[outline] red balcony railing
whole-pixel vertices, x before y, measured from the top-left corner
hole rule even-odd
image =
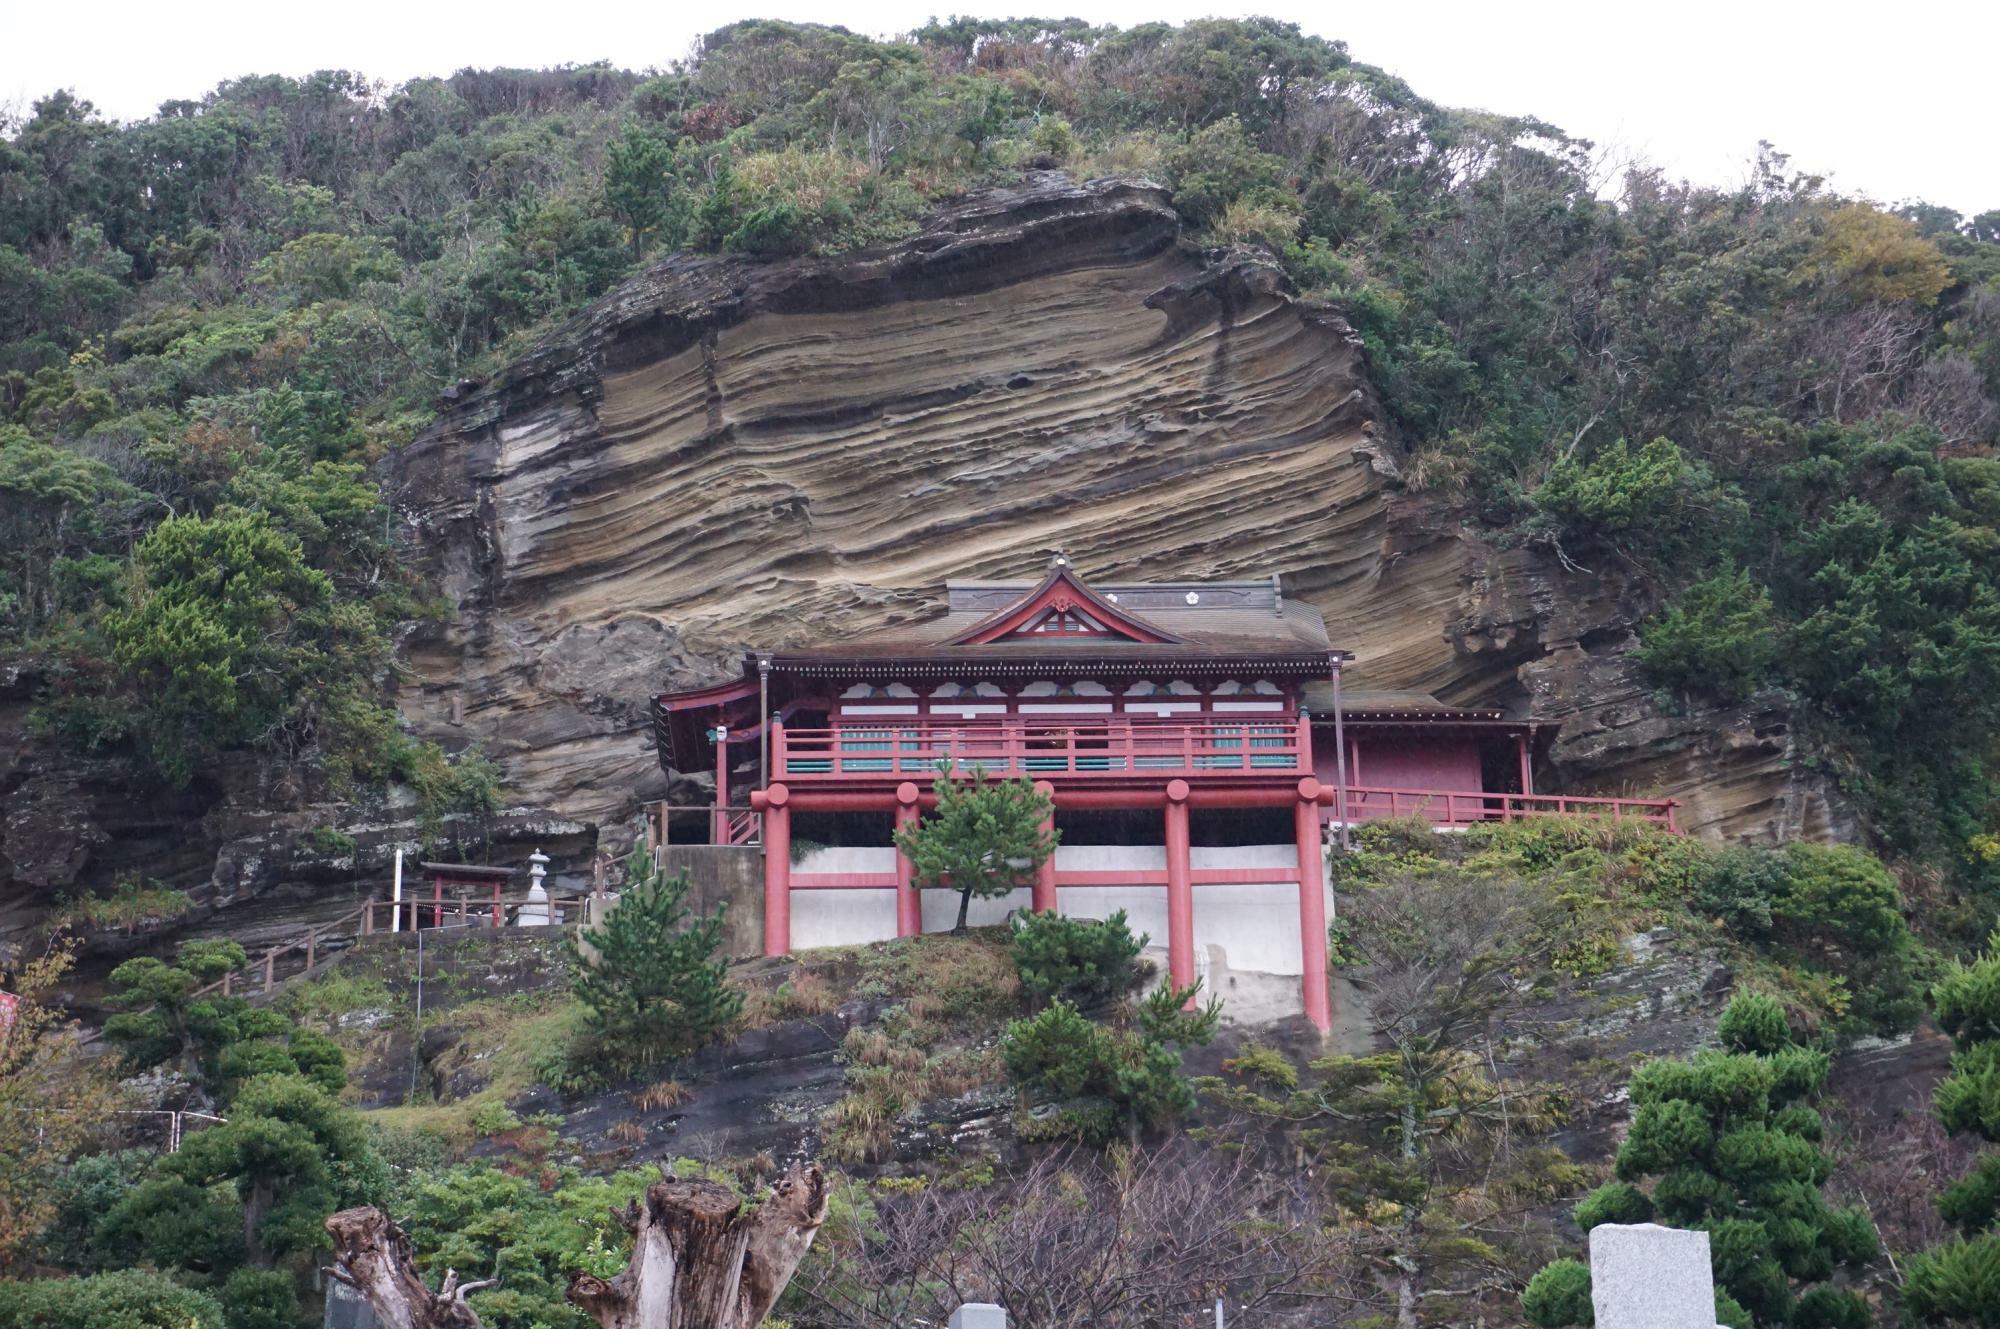
[[[947,771],[961,775],[978,768],[996,777],[1104,778],[1225,773],[1269,775],[1311,774],[1310,736],[1303,723],[1287,718],[1151,722],[1116,719],[1100,721],[1011,719],[956,727],[920,723],[844,726],[837,729],[773,728],[773,778],[789,782],[923,779]]]
[[[1490,821],[1508,821],[1540,816],[1590,816],[1655,825],[1675,831],[1676,800],[1644,800],[1557,795],[1451,792],[1350,786],[1346,792],[1348,815],[1355,822],[1387,817],[1421,817],[1441,825],[1462,825]]]

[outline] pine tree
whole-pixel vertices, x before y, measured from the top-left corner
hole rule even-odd
[[[1586,1231],[1600,1223],[1650,1221],[1709,1232],[1718,1297],[1718,1318],[1726,1322],[1745,1309],[1757,1326],[1797,1325],[1810,1329],[1864,1329],[1871,1321],[1865,1305],[1854,1295],[1822,1284],[1795,1297],[1794,1283],[1824,1284],[1838,1265],[1857,1265],[1874,1256],[1878,1242],[1872,1225],[1860,1210],[1831,1210],[1819,1192],[1832,1167],[1819,1147],[1823,1121],[1809,1103],[1825,1085],[1828,1057],[1793,1042],[1781,1007],[1769,997],[1746,994],[1732,1000],[1717,1026],[1722,1047],[1683,1060],[1655,1061],[1640,1068],[1629,1086],[1636,1117],[1615,1162],[1617,1177],[1579,1203],[1575,1218]],[[1538,1275],[1524,1297],[1524,1309],[1541,1329],[1559,1329],[1577,1309],[1575,1261],[1559,1261]]]
[[[1965,1235],[1959,1239],[1913,1260],[1905,1288],[1905,1305],[1917,1322],[1934,1325],[1973,1325],[1985,1329],[2000,1329],[2000,1152],[1986,1151],[1969,1174],[1946,1189],[1938,1201],[1941,1214]],[[1970,1134],[1990,1144],[2000,1143],[2000,933],[1996,933],[1985,955],[1973,963],[1954,966],[1932,990],[1937,1022],[1954,1040],[1951,1072],[1933,1091],[1933,1105],[1941,1123],[1954,1134]]]
[[[1045,825],[1051,811],[1051,801],[1024,778],[991,781],[976,767],[969,780],[960,781],[946,772],[935,780],[936,806],[931,816],[914,826],[897,829],[895,843],[912,862],[915,881],[922,885],[949,885],[959,890],[960,902],[954,933],[965,931],[972,898],[996,898],[1033,883],[1038,868],[1055,852],[1059,836]]]
[[[574,934],[566,938],[573,994],[586,1009],[591,1058],[607,1068],[629,1070],[700,1047],[726,1030],[741,1012],[743,995],[727,986],[725,960],[719,957],[725,905],[704,917],[687,907],[688,874],[666,874],[642,845],[635,847],[626,864],[627,884],[603,923],[580,942]]]

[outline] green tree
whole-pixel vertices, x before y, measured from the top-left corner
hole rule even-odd
[[[1946,1131],[1974,1137],[1988,1145],[2000,1144],[2000,933],[1996,933],[1985,953],[1970,963],[1957,963],[1938,980],[1932,994],[1938,1024],[1953,1040],[1951,1071],[1933,1090],[1933,1108]],[[1970,1173],[1947,1188],[1938,1199],[1943,1217],[1969,1236],[2000,1226],[2000,1151],[1988,1150],[1981,1154]],[[1961,1262],[1975,1257],[1960,1254]]]
[[[139,957],[123,962],[111,972],[111,981],[118,990],[111,1001],[121,1012],[106,1020],[104,1036],[123,1051],[128,1066],[136,1070],[171,1061],[184,1073],[195,1073],[204,1057],[211,1061],[221,1046],[215,1032],[223,1016],[215,1002],[196,998],[195,992],[246,966],[247,954],[239,943],[225,940],[201,940],[182,943],[172,965],[154,957]]]
[[[1194,1109],[1195,1095],[1180,1066],[1186,1049],[1208,1043],[1221,1017],[1219,999],[1192,1008],[1200,984],[1181,989],[1169,983],[1162,985],[1136,1004],[1129,1028],[1112,1028],[1092,1022],[1060,996],[1035,1016],[1010,1022],[1001,1040],[1001,1057],[1011,1079],[1023,1090],[1056,1105],[1057,1113],[1039,1132],[1101,1141],[1124,1136],[1136,1143],[1143,1132],[1171,1127]]]
[[[209,1293],[179,1285],[164,1275],[151,1271],[127,1270],[78,1279],[43,1279],[0,1285],[0,1329],[229,1329],[222,1305]]]
[[[694,1050],[726,1033],[742,1010],[742,994],[727,984],[726,959],[719,955],[725,903],[704,917],[687,908],[688,874],[668,875],[642,845],[636,845],[626,862],[627,883],[601,925],[586,934],[565,935],[572,993],[587,1011],[588,1045],[579,1061],[621,1071],[636,1070],[661,1059]]]
[[[1661,615],[1643,627],[1637,657],[1652,676],[1673,690],[1731,701],[1741,699],[1771,679],[1782,640],[1774,606],[1767,589],[1755,582],[1746,569],[1727,568],[1684,589]]]
[[[140,698],[137,727],[156,766],[172,784],[186,785],[198,766],[228,747],[253,744],[275,750],[305,746],[344,715],[342,705],[388,652],[387,640],[368,607],[339,598],[328,574],[307,564],[300,540],[277,529],[263,513],[233,513],[212,518],[176,517],[154,528],[137,547],[136,558],[143,580],[133,607],[107,617],[115,660],[131,674]]]
[[[954,933],[965,931],[971,899],[999,898],[1032,883],[1040,866],[1054,855],[1060,834],[1046,826],[1053,810],[1050,799],[1025,778],[991,780],[977,767],[967,780],[943,772],[933,783],[937,803],[929,817],[895,831],[895,844],[912,862],[914,881],[920,886],[948,886],[958,891],[960,899]]]
[[[388,1174],[369,1145],[359,1117],[317,1085],[293,1075],[263,1075],[248,1081],[234,1099],[227,1123],[189,1135],[180,1152],[161,1161],[156,1178],[134,1192],[132,1202],[139,1202],[150,1189],[184,1184],[204,1190],[224,1184],[234,1189],[242,1208],[242,1246],[251,1265],[268,1269],[278,1255],[317,1249],[324,1240],[321,1224],[327,1215],[339,1209],[380,1199]]]
[[[59,572],[68,562],[92,554],[121,532],[140,493],[115,475],[107,466],[61,447],[37,440],[19,426],[0,423],[0,624],[14,618],[27,623],[42,622],[57,610],[61,586]]]
[[[1867,1310],[1854,1295],[1823,1285],[1839,1265],[1858,1266],[1876,1255],[1874,1227],[1860,1209],[1832,1210],[1820,1194],[1832,1164],[1819,1147],[1824,1122],[1809,1103],[1824,1087],[1829,1059],[1793,1041],[1781,1007],[1771,998],[1743,993],[1732,1000],[1718,1023],[1721,1050],[1701,1052],[1686,1060],[1650,1062],[1634,1074],[1629,1090],[1635,1118],[1616,1159],[1617,1177],[1578,1205],[1578,1225],[1651,1220],[1709,1232],[1717,1286],[1765,1328],[1800,1322],[1842,1328],[1868,1324]],[[1549,1297],[1535,1306],[1545,1316],[1576,1302]],[[1822,1284],[1797,1297],[1794,1283]],[[1543,1329],[1558,1329],[1559,1321],[1537,1318]],[[1650,1196],[1636,1185],[1654,1178]]]
[[[669,248],[678,244],[685,209],[673,146],[659,129],[632,119],[606,149],[602,186],[606,207],[629,234],[633,262],[643,259],[650,238],[660,234]]]
[[[1017,914],[1012,921],[1011,952],[1025,992],[1038,1003],[1059,996],[1087,1002],[1120,995],[1136,981],[1136,962],[1148,939],[1145,934],[1133,935],[1121,909],[1102,920],[1073,918],[1054,912]]]

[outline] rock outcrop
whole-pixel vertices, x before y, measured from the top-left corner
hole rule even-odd
[[[1533,550],[1497,550],[1459,514],[1402,491],[1399,450],[1375,398],[1361,341],[1336,311],[1294,299],[1276,267],[1250,254],[1202,252],[1186,243],[1164,190],[1137,180],[1080,183],[1046,172],[960,201],[903,244],[859,255],[783,262],[677,257],[622,287],[510,369],[471,392],[387,468],[389,489],[458,614],[408,643],[417,679],[403,700],[419,728],[453,742],[476,740],[503,763],[514,795],[588,821],[616,821],[665,789],[644,725],[651,692],[724,674],[741,648],[875,628],[932,612],[945,576],[1020,576],[1063,547],[1086,573],[1133,578],[1286,575],[1288,590],[1320,608],[1368,686],[1411,687],[1561,723],[1543,758],[1570,790],[1683,797],[1696,825],[1727,835],[1833,834],[1846,818],[1799,770],[1782,705],[1729,716],[1663,716],[1629,663],[1632,627],[1653,606],[1623,580],[1568,572]]]

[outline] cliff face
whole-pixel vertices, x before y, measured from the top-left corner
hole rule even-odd
[[[1630,664],[1631,628],[1651,606],[1618,580],[1568,573],[1530,551],[1497,551],[1455,514],[1402,491],[1398,448],[1380,419],[1359,337],[1334,311],[1292,299],[1278,270],[1251,257],[1206,255],[1185,243],[1163,190],[1139,181],[1072,182],[1052,172],[963,200],[903,244],[859,256],[783,263],[678,257],[627,284],[501,376],[473,391],[388,467],[388,489],[458,613],[407,643],[416,678],[403,700],[418,728],[452,742],[477,741],[503,763],[515,797],[585,821],[616,821],[665,788],[645,730],[651,692],[729,673],[740,649],[861,631],[933,612],[945,576],[1022,576],[1063,547],[1087,575],[1151,578],[1285,575],[1288,590],[1321,608],[1364,685],[1413,687],[1562,724],[1544,762],[1569,791],[1681,796],[1695,826],[1728,835],[1832,834],[1846,818],[1798,768],[1781,700],[1729,715],[1662,716]]]

